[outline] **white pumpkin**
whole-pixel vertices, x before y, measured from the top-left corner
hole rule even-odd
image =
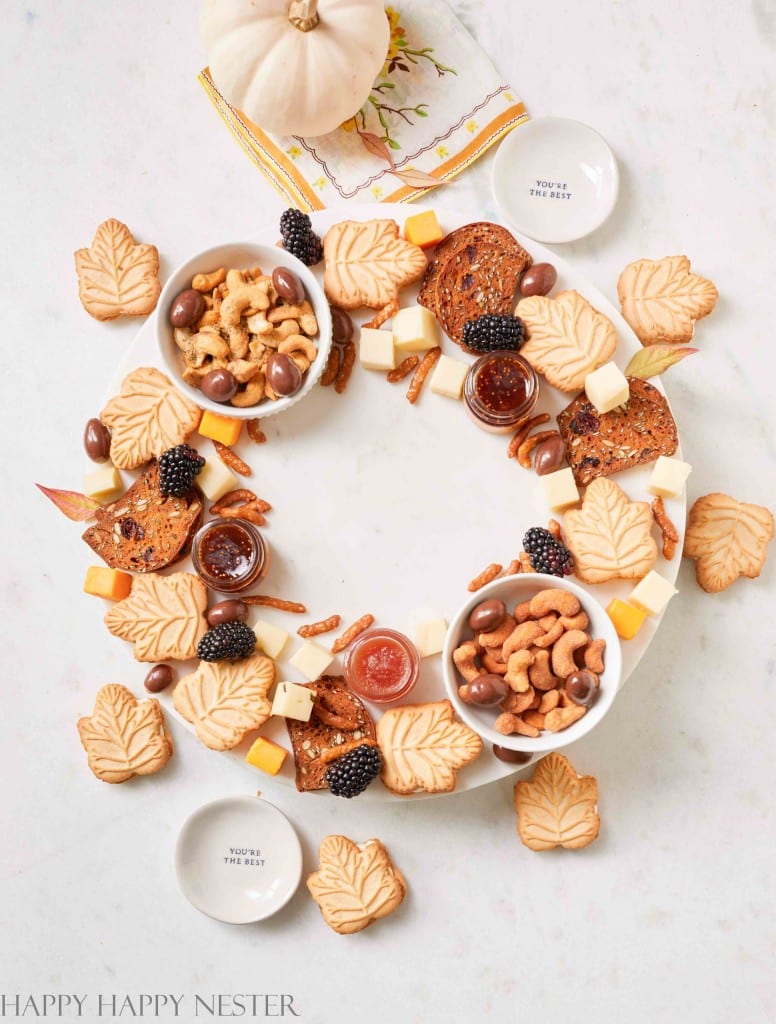
[[[361,109],[386,58],[390,32],[382,0],[204,0],[201,23],[209,68],[215,85],[228,101],[263,129],[283,135],[319,136],[333,130]]]

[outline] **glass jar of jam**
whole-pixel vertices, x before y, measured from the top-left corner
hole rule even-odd
[[[218,518],[203,525],[194,536],[191,555],[195,570],[206,585],[212,589],[226,593],[242,591],[263,578],[269,568],[269,548],[259,530],[250,522],[237,518]]]
[[[409,693],[417,682],[420,663],[418,652],[412,643],[402,633],[382,628],[365,631],[353,642],[345,657],[344,672],[347,683],[353,691],[366,700],[376,703],[387,703],[403,697]]]
[[[464,401],[471,416],[482,428],[494,433],[508,433],[530,415],[535,406],[539,391],[539,382],[535,371],[526,360],[514,351],[498,350],[483,355],[471,366],[464,383]]]

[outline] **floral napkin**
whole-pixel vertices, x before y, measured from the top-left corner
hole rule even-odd
[[[304,210],[320,209],[346,200],[408,202],[424,195],[435,182],[455,178],[506,133],[529,117],[522,103],[443,0],[410,0],[385,9],[392,30],[386,61],[363,108],[335,131],[317,138],[287,137],[267,134],[225,101],[205,68],[198,77],[204,89],[243,149],[290,204]]]

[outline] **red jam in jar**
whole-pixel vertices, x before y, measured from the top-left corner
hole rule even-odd
[[[470,414],[481,427],[495,433],[508,433],[533,412],[538,397],[539,385],[537,375],[529,363],[515,351],[498,350],[481,356],[470,368],[464,384],[464,399]]]
[[[192,561],[195,569],[205,584],[212,589],[227,593],[242,591],[265,576],[269,563],[269,549],[261,534],[252,523],[238,518],[220,518],[204,524],[194,537],[192,548]]]
[[[356,639],[347,653],[344,665],[345,678],[351,689],[365,699],[375,703],[386,703],[397,700],[409,693],[417,681],[419,669],[419,656],[414,646],[403,634],[387,629],[374,629],[365,632]]]

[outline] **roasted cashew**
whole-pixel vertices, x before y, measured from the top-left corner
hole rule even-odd
[[[494,729],[502,735],[510,735],[515,733],[533,738],[537,738],[540,734],[538,729],[525,723],[521,717],[517,714],[505,712],[498,716],[494,724]]]
[[[531,652],[534,656],[534,661],[528,670],[529,679],[532,686],[538,690],[547,691],[555,687],[561,680],[554,676],[550,668],[550,651],[533,647]]]
[[[514,623],[507,619],[504,623],[495,629],[487,632],[481,632],[478,636],[478,641],[481,646],[487,648],[501,648],[505,641],[510,635],[514,629]],[[507,659],[502,656],[500,660],[506,661]]]
[[[274,324],[278,324],[285,320],[292,319],[299,320],[303,316],[307,316],[312,315],[313,311],[309,301],[305,300],[299,305],[282,305],[274,307],[269,313],[267,317],[270,322]]]
[[[523,712],[522,717],[523,722],[528,725],[539,730],[541,732],[545,727],[545,714],[538,710],[532,710],[530,709]]]
[[[245,322],[248,330],[251,334],[264,335],[272,332],[275,328],[269,322],[263,312],[259,312],[247,318]]]
[[[301,327],[299,323],[296,319],[290,319],[273,326],[273,329],[279,338],[287,338],[293,335],[301,333]]]
[[[558,612],[562,616],[574,616],[580,611],[580,604],[576,596],[569,591],[562,590],[558,588],[549,588],[539,592],[530,600],[530,611],[532,616],[538,619],[552,611]]]
[[[217,333],[210,331],[200,331],[190,339],[190,348],[198,357],[211,356],[215,359],[224,360],[229,360],[231,352],[228,345]],[[203,365],[200,361],[193,365]]]
[[[540,713],[545,714],[554,709],[560,704],[560,693],[556,688],[543,693],[540,702],[538,710]]]
[[[201,292],[210,292],[216,287],[226,280],[226,269],[222,267],[208,274],[199,273],[194,276],[192,282],[192,289]]]
[[[531,618],[530,607],[530,600],[517,604],[513,612],[513,617],[518,625],[521,624]]]
[[[604,665],[603,656],[606,645],[605,639],[594,639],[585,647],[584,654],[584,666],[594,673],[599,674],[604,671]]]
[[[496,658],[489,650],[482,654],[482,665],[486,672],[501,675],[507,674],[507,664]]]
[[[243,359],[237,359],[229,362],[226,368],[232,374],[236,381],[240,384],[246,383],[254,377],[260,368],[258,363]]]
[[[220,313],[211,308],[206,310],[199,319],[196,326],[198,331],[206,327],[210,327],[218,325],[220,321]]]
[[[471,683],[484,673],[475,663],[475,659],[480,652],[479,646],[471,640],[462,644],[453,651],[453,660],[460,675],[464,678],[467,683]]]
[[[552,650],[552,670],[555,675],[563,679],[577,670],[574,654],[575,650],[588,644],[590,640],[588,634],[581,630],[571,630],[565,632],[561,638],[556,642]]]
[[[534,656],[529,650],[520,650],[513,653],[508,659],[505,680],[513,691],[519,693],[528,691],[530,687],[528,671],[534,660]]]
[[[575,616],[560,616],[559,620],[567,630],[573,630],[575,629],[586,630],[589,624],[589,619],[584,610],[580,610]]]
[[[290,357],[302,374],[306,373],[311,364],[310,362],[304,354],[300,352],[294,352]]]
[[[176,327],[173,331],[173,335],[175,343],[181,350],[185,351],[189,340],[192,336],[193,332],[191,328],[184,328]]]
[[[572,705],[562,708],[559,707],[547,713],[545,717],[545,728],[549,731],[558,732],[567,728],[583,717],[586,712],[586,708],[581,705]]]
[[[229,347],[234,358],[243,360],[248,353],[249,347],[249,334],[244,328],[237,326],[228,326],[226,329],[229,341]]]
[[[250,308],[254,313],[269,309],[270,301],[265,287],[260,283],[254,284],[244,284],[238,288],[231,290],[221,304],[220,315],[224,326],[238,326],[243,313]]]
[[[278,347],[278,351],[288,355],[292,355],[298,352],[303,354],[307,359],[309,364],[317,357],[317,348],[314,343],[307,338],[300,334],[293,334],[281,341]]]
[[[258,403],[264,395],[265,381],[264,373],[260,371],[248,382],[244,391],[239,391],[231,398],[231,404],[237,408],[249,407]]]
[[[550,648],[565,632],[562,620],[557,618],[544,635],[536,638],[534,642],[535,646],[542,648]]]
[[[516,651],[529,649],[537,638],[544,635],[544,631],[539,623],[529,620],[513,628],[503,645],[502,656],[505,661],[509,662],[510,656]]]

